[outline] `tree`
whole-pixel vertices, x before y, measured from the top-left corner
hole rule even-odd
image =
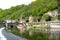
[[[52,21],[57,20],[58,20],[58,16],[51,18]]]
[[[45,21],[50,21],[51,19],[51,18],[48,14],[44,14],[41,19]]]
[[[57,5],[57,0],[37,0],[31,3],[32,4],[27,5],[21,4],[23,5],[12,6],[11,8],[7,9],[4,10],[0,9],[0,20],[12,19],[10,18],[15,19],[19,19],[22,14],[24,14],[22,15],[26,18],[24,19],[28,19],[29,16],[32,15],[35,17],[33,18],[38,18],[39,16],[42,17],[46,12],[51,11],[57,9],[58,5],[57,7],[58,3]],[[45,20],[45,19],[44,18],[44,20]]]

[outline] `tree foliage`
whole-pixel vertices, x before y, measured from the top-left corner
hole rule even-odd
[[[51,17],[47,14],[45,14],[42,16],[42,20],[46,21],[50,21],[51,19]]]
[[[49,11],[51,11],[55,9],[57,9],[58,5],[57,7],[58,3],[57,5],[57,0],[37,0],[28,5],[24,5],[24,4],[11,7],[10,9],[6,9],[4,10],[0,9],[0,22],[1,20],[12,19],[18,19],[22,16],[26,17],[24,18],[27,19],[28,19],[29,16],[32,15],[36,18],[40,16],[42,17],[43,15],[44,14]]]

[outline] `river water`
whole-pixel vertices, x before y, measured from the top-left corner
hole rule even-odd
[[[60,29],[50,29],[49,35],[50,33],[49,37],[49,40],[60,40]]]

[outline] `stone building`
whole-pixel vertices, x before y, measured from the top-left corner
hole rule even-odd
[[[25,17],[21,17],[19,23],[21,24],[18,24],[17,28],[19,29],[21,34],[26,30],[26,22],[24,18]]]
[[[12,24],[16,22],[17,21],[13,20],[9,19],[11,20],[5,20],[5,29],[9,31],[12,31],[14,25]]]
[[[40,22],[40,18],[42,17],[34,18],[31,14],[29,17],[29,22]]]
[[[20,23],[26,23],[25,19],[23,18],[25,17],[21,17],[20,20],[19,24]]]
[[[34,22],[34,18],[31,14],[29,17],[29,22]]]
[[[58,16],[58,10],[53,10],[55,11],[50,11],[46,14],[48,14],[52,17],[54,17]]]

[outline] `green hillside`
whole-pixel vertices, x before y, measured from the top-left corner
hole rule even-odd
[[[0,9],[0,21],[2,21],[8,19],[18,19],[22,16],[24,16],[26,20],[27,18],[28,20],[29,15],[32,15],[36,18],[40,17],[40,19],[43,15],[45,13],[49,11],[51,11],[57,9],[58,9],[58,7],[57,0],[37,0],[28,5],[24,5],[24,4],[11,7],[10,9],[4,9],[6,10]]]

